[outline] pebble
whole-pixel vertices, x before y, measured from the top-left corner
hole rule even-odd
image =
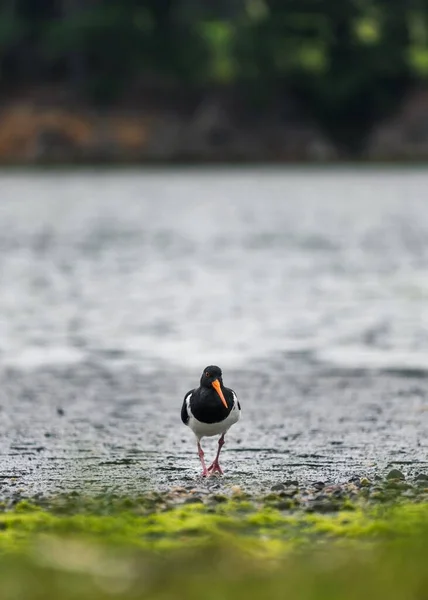
[[[360,479],[362,479],[358,476],[355,476],[351,477],[348,481],[349,483],[353,483],[358,484],[360,483]]]
[[[386,478],[389,480],[397,479],[404,480],[405,478],[404,474],[400,471],[397,469],[393,469],[387,474]]]
[[[291,498],[298,494],[298,490],[294,488],[295,489],[290,489],[284,490],[279,493],[279,496],[282,498]]]
[[[375,476],[353,476],[349,482],[337,483],[318,481],[308,486],[299,486],[298,480],[287,480],[274,483],[268,492],[255,495],[248,492],[247,488],[237,485],[213,486],[211,480],[206,487],[195,481],[190,485],[172,487],[164,492],[153,492],[144,495],[147,510],[161,511],[168,510],[181,505],[202,504],[215,511],[217,505],[227,502],[231,499],[238,501],[243,500],[251,502],[256,506],[270,506],[283,511],[302,510],[312,512],[334,512],[349,508],[351,503],[361,501],[371,503],[403,497],[409,500],[416,499],[422,501],[428,501],[428,473],[413,473],[411,481],[405,481],[403,472],[393,468],[382,480]],[[0,500],[6,501],[8,506],[15,504],[25,496],[19,480],[14,484],[20,489],[13,488],[14,482],[10,480],[0,482]]]
[[[326,484],[323,482],[320,481],[315,483],[314,482],[313,486],[315,489],[320,490],[324,488]]]
[[[306,512],[317,512],[322,513],[333,512],[338,510],[332,502],[328,499],[316,500],[309,502],[305,508]]]
[[[280,491],[285,490],[285,485],[283,483],[280,483],[276,484],[271,487],[271,491]]]
[[[203,503],[203,499],[197,496],[192,496],[186,498],[183,503],[186,504],[199,504]]]

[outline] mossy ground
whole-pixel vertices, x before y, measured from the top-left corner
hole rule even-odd
[[[283,490],[261,498],[251,498],[236,491],[230,497],[210,495],[202,500],[196,495],[182,491],[166,494],[149,494],[136,498],[109,496],[89,498],[74,495],[38,502],[22,501],[0,513],[0,599],[51,599],[161,598],[271,598],[321,599],[386,598],[390,600],[428,599],[428,506],[423,493],[411,501],[402,487],[384,483],[387,502],[373,501],[367,493],[367,485],[363,482],[355,499],[344,498],[328,512],[318,512],[311,507],[290,506]],[[391,489],[395,490],[394,498],[389,497]]]

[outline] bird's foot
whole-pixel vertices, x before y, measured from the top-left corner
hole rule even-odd
[[[222,469],[219,464],[218,461],[214,461],[208,468],[208,472],[209,471],[211,475],[217,472],[221,475],[223,475],[223,473]]]
[[[201,475],[203,477],[208,477],[210,475],[209,471],[210,470],[205,468],[202,472]]]

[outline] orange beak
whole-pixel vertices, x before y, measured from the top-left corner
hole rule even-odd
[[[220,384],[218,380],[216,380],[212,382],[213,389],[214,388],[220,397],[225,407],[228,408],[228,406],[223,394]]]

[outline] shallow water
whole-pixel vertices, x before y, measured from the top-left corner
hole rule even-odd
[[[391,463],[409,473],[427,470],[428,374],[428,171],[396,170],[251,170],[25,173],[0,173],[0,496],[20,489],[29,494],[75,488],[133,490],[183,485],[266,487],[285,479],[340,481],[357,474],[382,474]],[[235,389],[243,403],[243,419],[231,432],[223,457],[226,478],[201,484],[197,477],[199,467],[191,432],[181,425],[179,414],[184,393],[197,384],[203,366],[212,363],[222,366],[226,383]],[[210,454],[215,452],[215,440],[205,442]]]

